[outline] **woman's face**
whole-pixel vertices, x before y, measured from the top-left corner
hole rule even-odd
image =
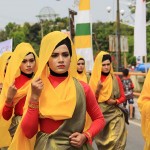
[[[53,71],[58,74],[61,74],[67,72],[69,68],[71,60],[70,54],[68,49],[66,45],[64,44],[62,45],[61,45],[55,49],[50,57],[48,62],[49,66],[49,68]]]
[[[83,59],[79,59],[79,61],[77,63],[77,71],[82,72],[83,72],[83,71],[85,67],[85,61]]]
[[[111,64],[110,60],[106,60],[102,62],[102,72],[107,73],[109,73],[111,68]]]
[[[36,63],[34,55],[31,53],[27,55],[26,55],[21,64],[20,69],[20,70],[26,74],[30,74],[34,72],[35,67]]]

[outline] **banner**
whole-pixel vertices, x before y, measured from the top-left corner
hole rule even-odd
[[[118,48],[118,40],[117,35],[109,35],[109,51],[112,52],[117,52]],[[128,40],[127,36],[120,36],[121,51],[122,52],[128,52]]]
[[[75,40],[74,38],[75,46],[77,54],[81,55],[85,60],[85,64],[87,72],[88,71],[92,71],[93,65],[93,57],[92,40],[92,27],[90,13],[90,0],[80,0],[79,5],[79,7],[75,21],[76,26],[75,31]]]
[[[147,55],[146,48],[146,1],[144,0],[136,0],[136,4],[135,19],[134,34],[134,56],[138,56],[136,57],[141,56],[139,57]]]
[[[7,40],[2,42],[0,42],[0,56],[1,56],[3,52],[10,51],[12,51],[12,39]]]

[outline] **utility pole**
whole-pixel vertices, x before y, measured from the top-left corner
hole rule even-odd
[[[117,42],[118,40],[117,47],[117,54],[118,60],[117,71],[121,71],[122,66],[121,59],[121,47],[120,34],[120,11],[119,0],[117,0],[117,10],[116,14],[117,14],[116,20],[117,24]]]
[[[70,26],[70,32],[72,41],[74,42],[75,30],[74,19],[74,15],[77,15],[77,12],[73,10],[69,9],[69,20],[70,24],[69,22]]]

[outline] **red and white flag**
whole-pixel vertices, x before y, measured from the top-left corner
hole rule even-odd
[[[148,55],[147,54],[146,47],[146,1],[144,0],[136,0],[136,4],[135,19],[134,34],[134,56],[138,56],[136,57],[141,56],[139,57],[144,56]]]

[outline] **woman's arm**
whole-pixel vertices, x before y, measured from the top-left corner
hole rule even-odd
[[[38,129],[39,112],[39,98],[41,94],[43,88],[43,84],[41,79],[39,78],[38,78],[32,82],[31,87],[31,94],[30,101],[28,107],[28,109],[25,115],[21,124],[22,129],[24,133],[27,138],[31,138],[37,133]]]
[[[86,135],[88,136],[88,140],[91,140],[104,128],[105,124],[105,120],[101,110],[97,102],[93,92],[92,91],[88,84],[86,84],[82,82],[81,83],[84,89],[86,97],[86,107],[87,111],[90,116],[92,120],[92,122],[90,128],[86,131],[85,132]]]
[[[37,133],[38,129],[38,119],[39,109],[33,108],[31,108],[29,107],[22,121],[21,126],[22,129],[26,137],[30,139],[31,138]]]
[[[123,103],[126,99],[125,96],[123,86],[121,81],[119,77],[117,76],[116,76],[118,83],[120,92],[120,96],[117,100],[117,104]]]
[[[5,101],[5,106],[3,108],[2,114],[4,119],[7,120],[9,120],[11,118],[13,111],[13,102],[14,96],[15,96],[17,92],[17,89],[14,82],[8,89],[7,94],[6,103]]]
[[[13,111],[13,103],[5,103],[4,107],[3,108],[2,115],[5,120],[9,120],[11,118]]]

